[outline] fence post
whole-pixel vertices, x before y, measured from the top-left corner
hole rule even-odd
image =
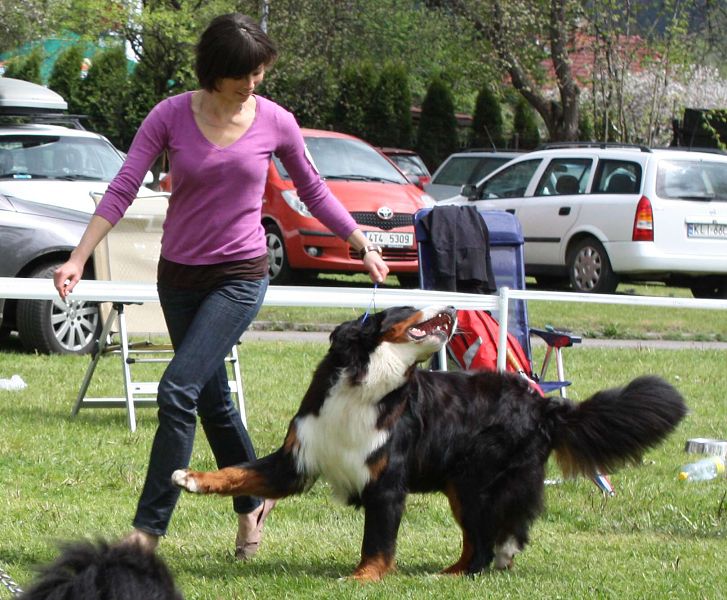
[[[498,319],[499,323],[497,361],[497,371],[502,372],[506,371],[507,351],[507,341],[509,310],[509,289],[506,285],[498,289]]]

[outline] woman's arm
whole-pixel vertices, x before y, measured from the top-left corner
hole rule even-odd
[[[86,264],[96,246],[108,233],[112,228],[112,224],[101,216],[93,215],[77,247],[72,251],[68,261],[59,267],[54,274],[54,285],[61,298],[65,300],[66,296],[70,293],[81,278]]]

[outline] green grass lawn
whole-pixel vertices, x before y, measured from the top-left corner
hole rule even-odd
[[[647,454],[643,464],[611,475],[618,495],[606,499],[589,480],[558,482],[546,488],[547,510],[532,529],[532,541],[511,572],[489,572],[474,578],[437,576],[437,572],[459,558],[460,537],[443,495],[411,496],[398,541],[398,570],[379,584],[364,585],[339,579],[349,574],[359,559],[363,514],[333,502],[326,484],[320,483],[306,496],[283,500],[271,514],[260,553],[247,565],[233,558],[235,523],[229,499],[183,495],[160,553],[168,561],[186,598],[205,599],[294,598],[511,598],[716,599],[725,597],[724,568],[727,528],[727,479],[693,484],[676,481],[679,465],[693,458],[682,451],[686,440],[693,437],[725,437],[724,352],[685,350],[622,350],[579,348],[568,351],[567,370],[573,382],[569,395],[579,401],[606,385],[621,384],[640,373],[660,373],[684,392],[691,413],[665,444]],[[22,585],[31,581],[34,566],[56,557],[56,541],[103,535],[112,539],[127,533],[143,479],[155,422],[154,409],[139,408],[137,433],[130,433],[122,409],[83,409],[75,419],[68,417],[88,360],[83,357],[36,356],[8,351],[0,353],[0,378],[19,373],[29,385],[25,391],[0,393],[0,566]],[[244,342],[241,353],[250,430],[260,454],[276,450],[307,385],[314,366],[326,349],[322,344]],[[121,378],[118,358],[102,359],[90,395],[119,395]],[[211,469],[214,460],[200,431],[191,464]],[[557,480],[560,474],[551,466],[548,477]],[[138,374],[135,379],[157,376],[152,372]],[[0,586],[0,599],[9,595]]]

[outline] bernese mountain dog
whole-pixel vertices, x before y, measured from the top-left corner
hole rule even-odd
[[[337,497],[366,511],[361,559],[352,576],[360,580],[378,580],[393,568],[397,535],[408,492],[444,492],[463,537],[461,557],[443,573],[474,575],[494,563],[495,568],[509,568],[528,541],[528,529],[543,507],[545,464],[553,450],[566,477],[612,471],[626,463],[639,461],[644,451],[662,441],[678,424],[688,410],[680,393],[655,375],[639,377],[624,387],[600,391],[579,404],[559,397],[544,397],[519,375],[493,372],[433,372],[416,367],[447,343],[455,325],[456,311],[450,307],[395,307],[339,325],[330,336],[330,348],[318,366],[280,449],[256,461],[211,472],[179,470],[172,475],[173,483],[192,493],[255,496],[277,499],[307,491],[320,476],[330,483]]]

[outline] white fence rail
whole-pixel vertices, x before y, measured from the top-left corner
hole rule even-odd
[[[267,291],[264,306],[326,307],[383,308],[401,305],[421,307],[428,305],[451,305],[459,309],[498,309],[500,322],[507,322],[510,300],[566,302],[719,310],[727,310],[727,300],[722,300],[621,295],[585,294],[528,290],[514,290],[504,287],[492,296],[424,290],[411,290],[392,288],[366,288],[295,286],[271,286]],[[83,280],[74,288],[73,297],[77,300],[100,302],[141,303],[159,302],[155,284],[124,281],[105,281]],[[0,298],[17,299],[60,300],[51,279],[5,278],[0,277]],[[506,328],[501,328],[498,343],[498,367],[504,370],[506,357]]]

